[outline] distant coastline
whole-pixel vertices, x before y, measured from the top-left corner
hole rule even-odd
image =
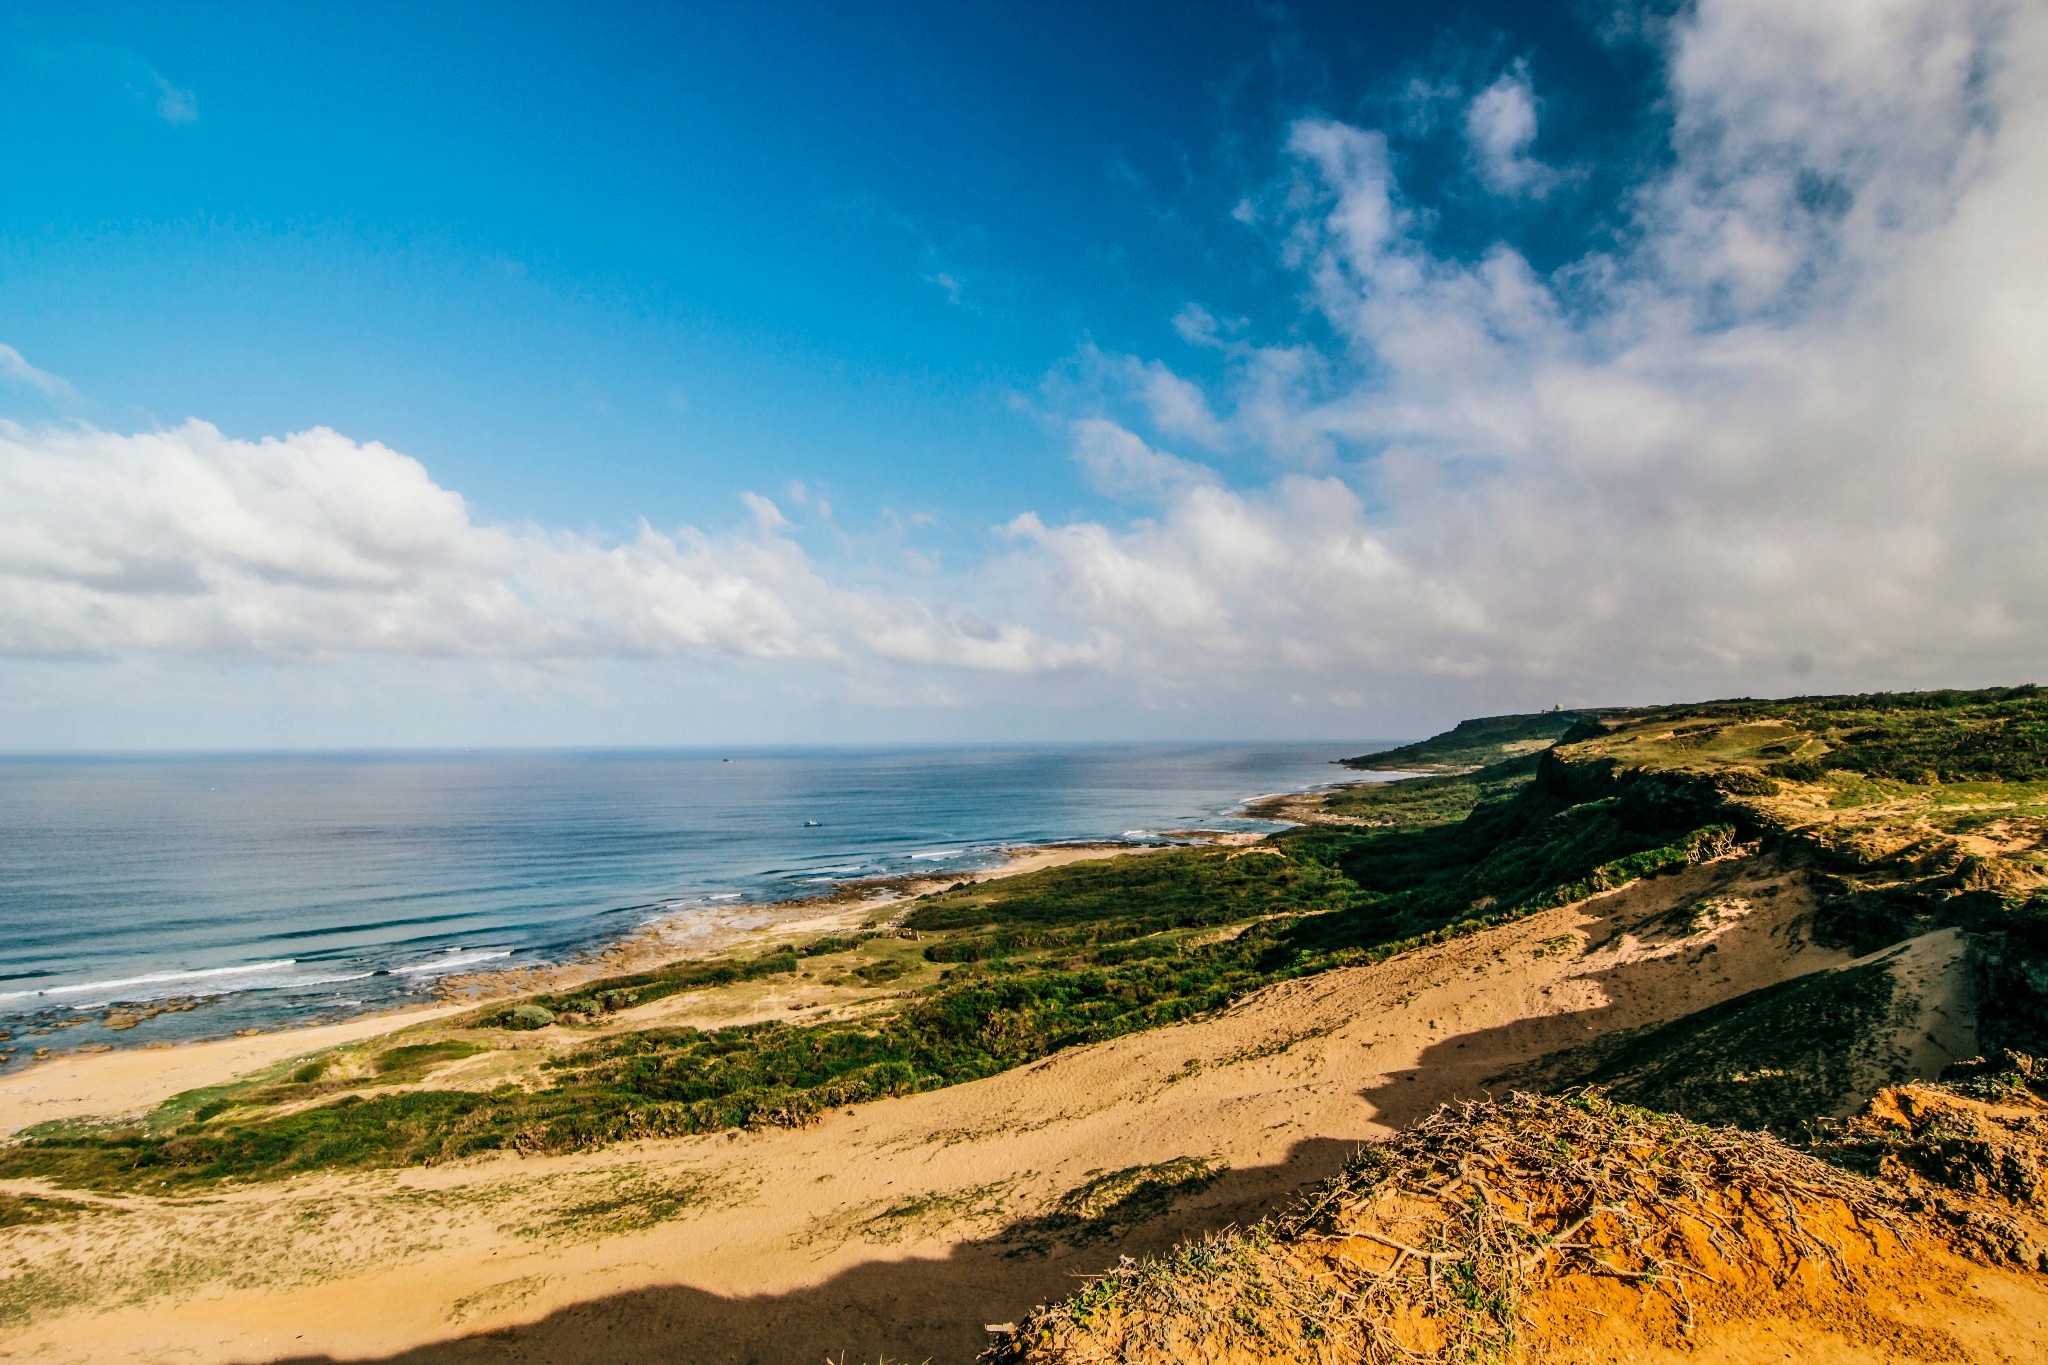
[[[739,908],[677,937],[657,922],[572,962],[480,972],[447,980],[436,1000],[355,1015],[345,1020],[244,1031],[232,1037],[57,1050],[0,1079],[0,1139],[36,1124],[76,1118],[138,1114],[178,1094],[341,1045],[387,1034],[491,1002],[542,991],[561,991],[604,976],[715,956],[741,946],[758,949],[789,941],[858,929],[886,909],[955,883],[993,881],[1070,863],[1149,853],[1194,842],[1247,843],[1259,837],[1244,832],[1188,830],[1147,842],[1115,840],[1070,841],[1002,850],[1004,862],[960,875],[868,879],[815,895]]]
[[[1258,807],[1268,797],[1242,794],[1273,789],[1247,783],[1232,793],[1191,800],[1219,829],[1129,828],[1123,808],[1092,810],[1097,834],[986,845],[969,838],[897,840],[895,852],[846,848],[846,834],[830,847],[844,851],[814,872],[796,866],[779,875],[789,891],[765,897],[739,889],[612,911],[577,910],[568,918],[578,933],[560,947],[496,943],[477,934],[438,957],[418,955],[409,963],[295,961],[287,955],[180,971],[147,965],[107,971],[105,985],[141,984],[134,995],[80,996],[86,982],[63,981],[41,997],[16,975],[15,990],[0,997],[0,1076],[18,1075],[41,1064],[102,1054],[285,1034],[294,1039],[369,1019],[407,1020],[417,1014],[715,953],[755,939],[774,939],[800,924],[859,920],[897,901],[964,880],[979,880],[1067,860],[1079,850],[1115,852],[1161,846],[1286,821]],[[1343,745],[1290,746],[1294,791],[1330,787],[1329,757]],[[290,996],[300,978],[325,992],[304,1004]],[[209,988],[184,993],[165,989],[171,981],[187,979]],[[1137,746],[1136,759],[1151,762],[1153,751]],[[865,871],[892,864],[911,871]]]

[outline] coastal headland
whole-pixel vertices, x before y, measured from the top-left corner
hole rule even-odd
[[[110,1079],[0,1150],[0,1344],[12,1358],[62,1360],[956,1360],[1397,1359],[1396,1353],[1501,1360],[2027,1360],[2048,1317],[2042,971],[2048,959],[2048,697],[2008,691],[1730,703],[1504,719],[1355,763],[1430,774],[1275,802],[1299,827],[1256,842],[1165,847],[1126,859],[1099,848],[995,878],[860,896],[678,960],[660,947],[331,1037],[300,1030],[278,1054],[184,1049],[74,1059]]]

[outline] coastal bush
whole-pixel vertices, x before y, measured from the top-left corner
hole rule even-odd
[[[1460,721],[1452,730],[1420,742],[1342,760],[1346,766],[1359,769],[1391,771],[1480,768],[1568,738],[1590,725],[1594,734],[1599,733],[1598,718],[1603,711],[1553,711]]]
[[[2048,772],[2048,699],[2037,686],[1986,691],[1891,695],[1852,699],[1867,704],[1855,718],[1862,723],[1843,732],[1828,765],[1893,780],[1921,783],[1930,776],[1941,782],[2026,780]]]
[[[2036,891],[2024,896],[2002,896],[1977,891],[1959,896],[1943,909],[1956,921],[1972,931],[1971,967],[1978,1014],[1979,1042],[1989,1056],[2008,1050],[2048,1056],[2048,893]]]
[[[1716,781],[1717,789],[1726,794],[1737,796],[1765,796],[1777,794],[1780,784],[1771,776],[1755,768],[1737,767],[1719,775]]]
[[[853,968],[853,974],[869,985],[878,985],[899,979],[911,971],[911,967],[899,958],[884,958],[860,964]]]
[[[1540,770],[1535,782],[1503,786],[1457,823],[1374,830],[1337,843],[1327,831],[1319,837],[1338,867],[1363,892],[1357,909],[1302,920],[1287,931],[1265,963],[1276,968],[1294,958],[1415,938],[1462,922],[1497,922],[1618,887],[1636,878],[1678,868],[1725,850],[1739,834],[1736,824],[1712,818],[1718,797],[1680,782],[1630,781],[1563,791]]]
[[[618,1012],[687,991],[726,985],[773,975],[794,974],[799,968],[800,952],[785,945],[747,959],[720,959],[686,963],[585,983],[568,992],[550,993],[533,997],[532,1003],[554,1013],[605,1014]]]
[[[1941,911],[1940,901],[1922,891],[1908,886],[1889,886],[1863,890],[1837,876],[1815,876],[1813,883],[1817,902],[1809,922],[1814,939],[1823,945],[1843,949],[1860,956],[1898,942],[1932,926]]]
[[[1325,796],[1322,808],[1329,814],[1370,827],[1433,826],[1464,820],[1480,803],[1506,796],[1530,782],[1537,770],[1539,755],[1532,753],[1458,776],[1423,777],[1387,782],[1374,782],[1338,789]]]
[[[528,1003],[519,1005],[505,1012],[500,1019],[501,1027],[514,1030],[533,1030],[545,1028],[554,1024],[556,1017],[555,1012],[540,1005]]]

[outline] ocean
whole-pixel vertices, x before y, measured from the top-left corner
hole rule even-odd
[[[335,1019],[430,999],[439,976],[566,960],[656,921],[822,892],[847,879],[991,867],[1005,846],[1100,838],[1149,840],[1175,828],[1270,828],[1232,813],[1251,795],[1305,789],[1351,776],[1330,761],[1375,745],[1352,743],[1029,747],[46,756],[0,758],[0,1035],[0,1069],[23,1064],[36,1046],[138,1045]]]

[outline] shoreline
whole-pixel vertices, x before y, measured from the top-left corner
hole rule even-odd
[[[336,1022],[287,1026],[228,1037],[64,1052],[0,1078],[0,1142],[40,1123],[68,1120],[135,1118],[180,1093],[232,1081],[257,1070],[287,1064],[335,1046],[390,1034],[496,1000],[572,987],[596,979],[724,953],[742,945],[763,945],[855,929],[876,913],[956,883],[997,880],[1081,861],[1140,855],[1198,840],[1227,845],[1258,843],[1266,835],[1250,831],[1183,830],[1163,834],[1174,842],[1138,844],[1114,839],[1009,847],[1002,864],[968,873],[861,879],[812,896],[748,906],[718,907],[713,915],[694,908],[650,923],[604,948],[565,963],[450,976],[437,986],[438,1001],[369,1012]],[[676,921],[688,917],[690,931],[678,934]]]
[[[1161,831],[1158,842],[1140,843],[1119,839],[1085,839],[1009,846],[995,850],[1005,860],[990,867],[952,873],[902,874],[851,879],[822,892],[770,902],[692,907],[663,915],[616,939],[563,962],[453,974],[438,981],[436,991],[443,1001],[472,1005],[516,995],[559,992],[601,977],[624,975],[725,952],[743,945],[770,945],[792,938],[855,930],[876,913],[953,885],[1002,879],[1080,861],[1139,854],[1197,843],[1232,845],[1262,840],[1263,832],[1219,830]]]

